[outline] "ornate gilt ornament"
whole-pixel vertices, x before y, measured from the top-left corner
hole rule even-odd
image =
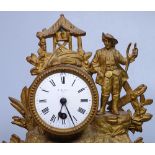
[[[39,40],[39,44],[38,55],[32,53],[32,54],[25,59],[34,66],[30,71],[32,75],[36,76],[33,82],[29,88],[25,87],[23,88],[20,101],[10,97],[11,105],[20,113],[22,117],[18,116],[13,116],[12,124],[14,124],[24,128],[28,131],[25,140],[21,140],[17,135],[13,134],[9,142],[62,142],[60,141],[69,142],[131,142],[128,132],[142,132],[142,126],[144,122],[148,121],[152,118],[151,114],[147,113],[145,106],[152,104],[153,100],[151,99],[145,99],[144,94],[147,88],[147,86],[143,84],[134,89],[132,89],[127,80],[128,78],[127,71],[129,67],[129,64],[135,60],[138,54],[138,49],[136,43],[130,55],[130,51],[131,44],[128,45],[126,52],[126,57],[122,56],[119,51],[115,49],[115,46],[118,42],[116,38],[109,34],[102,34],[102,39],[105,46],[104,48],[97,50],[92,62],[88,62],[92,54],[83,50],[81,37],[86,35],[86,33],[75,26],[62,15],[60,17],[55,24],[48,29],[44,29],[36,35]],[[98,92],[92,76],[97,73],[96,83],[100,85],[102,89],[101,98],[101,107],[98,108]],[[53,52],[47,52],[46,41],[48,38],[53,40]],[[77,51],[73,51],[72,46],[72,37],[77,38]],[[133,106],[134,112],[124,110],[123,107],[129,103]],[[123,87],[126,92],[125,96],[120,96],[121,90]],[[139,137],[135,142],[142,142],[143,138]],[[120,65],[120,64],[125,65],[125,70]],[[109,100],[110,93],[112,96],[112,100]]]
[[[38,58],[35,54],[31,54],[31,56],[27,57],[27,61],[33,65],[36,66],[30,70],[32,75],[37,75],[42,72],[46,69],[53,66],[61,64],[68,64],[75,65],[84,69],[88,72],[89,72],[90,68],[90,64],[88,60],[91,57],[92,53],[88,52],[89,53],[85,53],[82,47],[82,43],[81,36],[85,36],[86,34],[87,33],[81,30],[76,27],[65,18],[64,15],[61,15],[58,21],[52,26],[48,29],[43,29],[42,32],[38,32],[37,35],[40,41],[39,44],[40,47],[38,51]],[[46,50],[46,39],[53,37],[53,52],[49,54]],[[77,43],[78,47],[77,51],[73,51],[72,48],[72,36],[76,37],[77,39]],[[61,39],[63,35],[64,39]],[[66,45],[67,46],[69,47],[67,49]]]

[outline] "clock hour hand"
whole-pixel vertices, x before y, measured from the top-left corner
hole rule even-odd
[[[58,113],[58,121],[60,116],[61,116],[61,113],[63,105],[62,103],[60,111]]]
[[[61,115],[62,113],[61,112],[63,107],[66,103],[67,102],[66,98],[62,98],[60,99],[61,107],[61,108],[59,112],[58,113],[58,121],[60,116],[61,119]]]

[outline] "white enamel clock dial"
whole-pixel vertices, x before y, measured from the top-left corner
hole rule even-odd
[[[65,129],[71,128],[77,126],[84,121],[89,114],[92,106],[92,96],[91,91],[89,87],[85,81],[79,77],[73,74],[65,72],[60,72],[62,73],[56,73],[49,76],[44,79],[40,84],[36,92],[35,101],[35,106],[38,114],[44,122],[48,123],[47,124],[56,128]]]

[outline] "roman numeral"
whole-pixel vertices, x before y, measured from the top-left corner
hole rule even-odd
[[[41,99],[43,100],[39,100],[39,103],[46,103],[48,101],[45,99]]]
[[[56,119],[56,116],[53,114],[50,120],[50,121],[54,123]]]
[[[81,102],[88,102],[88,99],[81,99]]]
[[[50,92],[49,91],[42,89],[42,91],[46,92]]]
[[[62,124],[66,124],[65,119],[62,119]]]
[[[83,114],[87,111],[86,110],[80,107],[79,106],[78,112],[81,112],[79,113]]]
[[[81,88],[83,89],[78,90],[78,93],[80,93],[85,90],[85,88]]]
[[[51,79],[50,82],[53,86],[56,86],[55,81],[54,83],[53,79]]]
[[[49,108],[47,107],[42,110],[42,111],[44,115],[48,113],[49,112]]]
[[[73,86],[76,80],[77,79],[75,79],[72,84],[72,86]]]
[[[62,84],[65,84],[65,76],[62,76],[61,79]]]
[[[73,116],[74,119],[77,123],[77,120],[75,116]]]

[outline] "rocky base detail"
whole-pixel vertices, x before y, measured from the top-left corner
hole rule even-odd
[[[130,112],[126,112],[122,111],[119,115],[114,115],[108,112],[103,115],[96,115],[95,119],[94,120],[88,127],[81,136],[76,142],[96,143],[122,143],[120,142],[126,143],[130,143],[131,141],[128,135],[128,129],[131,123],[131,118],[132,120],[131,114]]]
[[[62,142],[66,142],[83,143],[130,143],[131,141],[128,135],[128,130],[132,120],[131,113],[129,112],[121,111],[119,115],[114,115],[108,112],[107,112],[104,114],[100,115],[96,115],[95,119],[93,121],[84,131],[79,137],[74,139],[76,140],[68,140],[62,139]],[[48,143],[59,142],[58,140],[54,140],[51,138],[50,138],[43,132],[38,128],[36,128],[32,131],[29,131],[26,136],[26,141],[24,142],[41,143]]]

